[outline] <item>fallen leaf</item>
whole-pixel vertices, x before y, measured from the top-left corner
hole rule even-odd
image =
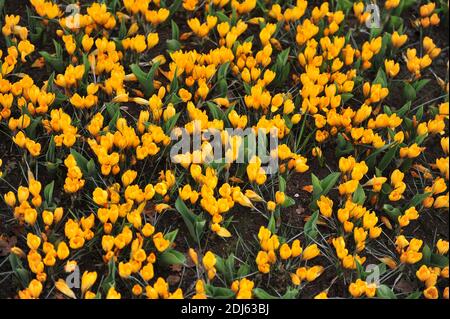
[[[170,285],[175,285],[179,283],[181,279],[181,277],[177,275],[169,275],[167,278],[167,283]]]
[[[0,256],[5,256],[9,255],[11,248],[15,246],[17,242],[17,238],[15,236],[9,237],[3,235],[1,236],[0,237]]]

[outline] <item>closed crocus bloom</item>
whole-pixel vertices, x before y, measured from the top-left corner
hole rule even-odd
[[[202,260],[203,266],[204,264],[205,269],[209,270],[213,268],[215,268],[214,267],[216,263],[216,259],[214,254],[209,251],[204,255],[204,256]]]
[[[83,49],[85,52],[89,52],[92,47],[94,43],[94,39],[90,37],[88,36],[90,35],[85,34],[82,39],[82,43]]]
[[[76,299],[75,293],[73,291],[67,284],[65,280],[63,279],[59,279],[55,284],[56,289],[58,290],[65,295],[73,299]]]
[[[115,287],[111,287],[108,291],[107,294],[106,299],[121,299],[121,295],[120,293],[116,291]]]
[[[444,267],[441,271],[440,276],[447,279],[449,278],[449,266]]]
[[[354,157],[350,156],[348,158],[342,157],[339,160],[339,168],[342,173],[344,173],[351,172],[351,171],[354,167],[356,163]]]
[[[158,33],[149,33],[147,36],[147,40],[148,48],[150,49],[154,47],[158,44],[159,41],[159,37]]]
[[[385,60],[385,69],[388,76],[393,78],[394,77],[399,73],[400,69],[400,65],[394,61],[392,60]]]
[[[320,293],[315,296],[314,299],[328,299],[328,292],[326,291],[324,291]]]
[[[41,282],[35,279],[33,279],[29,284],[28,286],[28,290],[30,294],[31,297],[36,299],[39,298],[40,295],[42,291],[43,287]]]
[[[368,171],[368,168],[365,162],[363,161],[359,163],[356,163],[352,171],[352,172],[351,176],[353,180],[357,180],[357,181],[361,180]]]
[[[321,214],[325,217],[330,218],[332,215],[333,201],[329,198],[323,195],[322,194],[320,198],[317,202],[317,205],[319,208]]]
[[[301,254],[303,249],[302,248],[299,240],[297,239],[292,242],[291,253],[292,251],[292,257],[297,257]]]
[[[406,42],[408,38],[406,34],[404,35],[399,35],[397,31],[396,31],[392,34],[391,41],[394,47],[399,48]]]
[[[19,186],[18,191],[18,199],[19,203],[23,203],[24,201],[28,200],[29,196],[29,191],[27,187]]]
[[[285,244],[281,245],[280,250],[279,248],[280,257],[285,260],[291,257],[292,253],[292,252],[288,244],[284,243]]]
[[[127,262],[128,263],[120,262],[118,266],[118,270],[120,277],[124,278],[128,278],[131,274],[132,272],[132,268],[131,263]]]
[[[296,270],[296,274],[300,280],[302,280],[306,279],[307,274],[307,270],[308,271],[306,267],[300,267]]]
[[[153,236],[153,242],[158,251],[161,252],[165,251],[169,246],[170,245],[170,241],[165,239],[163,236],[164,235],[160,232]]]
[[[301,281],[301,280],[296,274],[292,273],[289,275],[291,276],[291,280],[292,284],[296,286],[300,285]]]
[[[342,195],[347,194],[351,194],[355,192],[359,184],[359,182],[355,180],[351,180],[349,181],[339,185],[338,189],[340,194]]]
[[[402,235],[401,235],[396,238],[395,244],[397,248],[397,251],[402,252],[400,251],[409,245],[409,244],[408,240]]]
[[[425,282],[430,277],[431,273],[427,266],[426,265],[422,265],[416,272],[416,275],[419,280],[423,282]]]
[[[369,234],[370,238],[374,239],[379,237],[380,236],[382,232],[382,228],[380,227],[373,227],[369,229]]]
[[[444,255],[448,253],[449,249],[449,242],[445,240],[439,239],[437,243],[436,242],[436,247],[438,251],[439,254]]]
[[[394,141],[398,142],[399,143],[403,143],[404,139],[404,134],[401,130],[400,132],[397,132],[394,137]]]
[[[93,199],[96,204],[100,206],[104,206],[107,203],[108,199],[108,192],[98,187],[94,190],[93,195]]]
[[[155,227],[149,223],[146,223],[142,229],[142,233],[145,237],[149,237],[154,233],[155,229]]]
[[[320,251],[317,245],[318,244],[312,244],[305,248],[302,254],[302,260],[310,260],[316,257],[320,254]]]
[[[416,251],[416,252],[419,251],[423,244],[423,241],[419,239],[415,238],[413,238],[409,243],[409,250]]]
[[[113,236],[108,235],[104,235],[102,238],[102,247],[105,252],[111,251],[114,246],[115,242],[115,240]]]
[[[62,241],[62,242],[59,243],[57,249],[57,255],[60,260],[62,260],[66,259],[69,255],[70,252],[68,247],[66,243]]]
[[[154,269],[153,264],[149,263],[143,267],[140,271],[140,273],[142,277],[146,282],[154,277]]]
[[[54,222],[57,223],[62,219],[64,211],[62,207],[58,207],[58,209],[57,207],[53,213],[54,218]]]
[[[41,243],[41,238],[31,233],[28,233],[27,236],[27,243],[28,247],[32,250],[37,250],[39,247]]]
[[[431,286],[431,287],[426,288],[423,292],[424,297],[427,299],[438,299],[439,295],[439,291],[438,290],[435,286]]]
[[[401,258],[402,262],[405,262],[409,264],[414,264],[418,262],[422,259],[423,255],[423,254],[416,251],[410,250],[402,254]]]
[[[277,204],[280,205],[284,203],[286,198],[285,193],[283,192],[277,191],[275,195],[276,201]]]
[[[437,209],[442,208],[448,208],[449,206],[449,194],[447,193],[446,195],[442,195],[437,197],[434,202],[433,207]]]
[[[445,181],[443,178],[437,177],[439,178],[436,178],[432,186],[432,191],[434,195],[439,194],[446,191],[447,190],[447,186]]]
[[[16,199],[15,194],[11,191],[10,191],[4,195],[4,199],[6,204],[10,207],[14,207],[16,203]]]
[[[267,207],[268,211],[272,212],[275,211],[276,207],[276,203],[273,201],[268,201],[267,203]]]
[[[353,296],[351,297],[357,298],[361,297],[365,292],[365,285],[363,285],[356,283],[351,283],[349,286],[349,293]]]
[[[133,170],[128,170],[123,173],[121,178],[123,186],[126,187],[132,183],[135,179],[137,176],[137,172]]]
[[[94,270],[94,272],[91,272],[85,271],[82,276],[81,287],[82,294],[83,294],[91,288],[94,284],[97,279],[97,274]]]
[[[404,178],[404,173],[397,169],[393,171],[390,177],[391,179],[391,183],[394,187],[395,186],[402,182]]]
[[[354,239],[356,243],[360,243],[365,241],[367,237],[367,232],[362,227],[358,227],[354,229]]]
[[[45,224],[48,226],[52,225],[54,217],[53,218],[53,213],[46,210],[45,209],[42,213],[42,218]]]
[[[308,282],[312,282],[313,281],[317,278],[323,273],[324,269],[322,266],[317,265],[312,267],[307,270],[306,279]]]

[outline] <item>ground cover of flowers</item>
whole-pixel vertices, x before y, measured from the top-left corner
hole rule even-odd
[[[371,1],[159,0],[112,0],[98,1],[0,0],[0,196],[0,298],[448,298],[449,117],[448,90],[448,1],[377,0],[375,9]],[[177,138],[211,131],[220,132],[223,157],[212,161],[212,142],[203,136],[198,148],[170,157]],[[265,144],[264,154],[251,152],[248,137],[228,134],[227,128],[251,129]],[[279,147],[269,150],[268,141],[274,127]],[[263,169],[270,158],[278,160],[273,175]]]

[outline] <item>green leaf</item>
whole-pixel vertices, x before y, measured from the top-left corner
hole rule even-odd
[[[210,113],[213,117],[213,119],[220,120],[221,120],[227,123],[228,119],[225,115],[225,114],[215,103],[207,101],[207,105],[210,111]]]
[[[168,9],[170,13],[169,18],[170,21],[171,19],[171,17],[177,12],[181,5],[182,1],[183,0],[175,0]]]
[[[414,101],[416,98],[416,91],[412,85],[407,82],[404,82],[403,94],[406,100],[409,101]]]
[[[411,106],[411,101],[409,101],[403,105],[402,108],[401,108],[396,112],[399,117],[402,117],[410,110]]]
[[[96,166],[94,161],[95,160],[91,158],[87,163],[87,170],[88,176],[94,176],[96,171],[97,171]]]
[[[362,186],[359,183],[358,186],[354,194],[353,195],[352,200],[355,204],[356,203],[360,205],[363,205],[366,199],[366,195],[364,190]]]
[[[176,124],[179,118],[181,113],[179,112],[178,112],[164,123],[164,131],[165,133],[170,135],[171,130],[172,131]]]
[[[285,195],[285,201],[280,205],[284,208],[287,208],[292,206],[295,205],[295,200],[291,197],[287,195]]]
[[[154,88],[153,79],[154,81],[154,74],[157,69],[159,66],[159,62],[155,62],[151,67],[147,74],[136,64],[131,64],[130,68],[133,73],[137,78],[140,84],[140,85],[144,92],[144,95],[148,98],[152,95],[155,89]]]
[[[88,175],[88,160],[81,154],[73,149],[71,149],[70,152],[75,159],[78,167],[82,170],[83,174]]]
[[[408,204],[406,208],[405,209],[412,207],[417,207],[415,206],[421,205],[422,202],[431,195],[431,192],[426,192],[428,193],[420,194],[416,194],[411,200]]]
[[[116,266],[114,259],[115,258],[111,258],[108,264],[108,274],[102,284],[102,289],[106,294],[111,287],[115,287]]]
[[[282,175],[279,175],[279,191],[281,192],[285,192],[286,190],[286,181]]]
[[[205,284],[205,291],[208,297],[215,299],[229,299],[234,298],[235,294],[231,289],[227,288],[219,287],[215,287],[211,285],[207,284],[206,286]]]
[[[290,287],[289,286],[286,292],[281,298],[284,299],[296,299],[299,292],[299,290],[298,289],[294,289]]]
[[[274,214],[271,214],[267,228],[270,231],[274,234],[276,233],[276,224]]]
[[[340,9],[346,13],[352,8],[353,4],[350,0],[338,0],[337,3],[337,9]]]
[[[310,240],[314,240],[317,238],[318,232],[317,226],[317,222],[319,215],[319,211],[315,211],[311,216],[304,226],[304,231],[306,238],[308,238]]]
[[[83,62],[85,69],[83,76],[83,81],[85,81],[86,80],[89,73],[90,69],[91,66],[89,61],[88,56],[87,54],[83,54]]]
[[[383,207],[383,211],[386,212],[391,219],[396,222],[398,221],[398,217],[402,215],[401,211],[397,208],[396,208],[389,204],[385,204]]]
[[[323,190],[321,194],[322,195],[327,195],[330,190],[332,189],[339,179],[341,174],[339,173],[341,172],[333,172],[323,179],[320,183]]]
[[[416,291],[412,293],[407,296],[406,299],[419,299],[422,295],[422,291]]]
[[[168,249],[162,253],[158,256],[157,260],[164,265],[176,265],[183,264],[186,262],[186,258],[184,254],[174,249]]]
[[[365,161],[369,168],[374,168],[376,161],[377,156],[384,151],[392,146],[392,144],[387,144],[380,148],[373,151],[365,160]]]
[[[402,18],[398,16],[391,15],[390,19],[389,24],[388,26],[390,31],[399,30],[400,28],[403,24],[404,23],[403,18]]]
[[[378,298],[385,299],[397,299],[396,295],[394,293],[388,286],[384,285],[380,285],[377,289],[377,291],[376,293]]]
[[[54,138],[50,138],[49,145],[46,154],[46,161],[50,163],[54,163],[55,161],[55,152],[56,146],[54,140]]]
[[[395,145],[388,150],[381,160],[379,164],[378,166],[377,164],[378,169],[382,172],[391,164],[396,154],[399,147],[399,145]]]
[[[257,288],[253,289],[253,294],[259,299],[279,299],[279,297],[274,296],[268,293],[264,290],[261,288]]]
[[[64,73],[65,69],[65,65],[63,57],[63,50],[61,46],[57,41],[53,40],[54,45],[55,49],[55,54],[49,54],[48,52],[44,51],[40,51],[39,53],[44,59],[46,63],[59,73]]]
[[[181,44],[178,40],[174,39],[168,39],[167,41],[166,39],[167,50],[168,48],[169,52],[173,52],[177,51],[181,49]]]
[[[52,202],[53,196],[54,185],[54,181],[53,181],[47,185],[46,186],[44,189],[44,198],[47,204],[50,204]]]
[[[430,79],[422,79],[413,83],[412,86],[414,87],[416,94],[426,86],[430,81]]]
[[[192,238],[198,243],[199,243],[202,236],[204,227],[207,221],[203,219],[201,215],[196,215],[190,211],[183,201],[180,197],[178,197],[175,204],[175,207],[182,217],[185,223]]]
[[[375,80],[374,78],[373,84],[379,84],[383,87],[388,87],[387,77],[385,71],[381,68],[380,68],[377,73]]]
[[[24,288],[28,287],[28,285],[30,281],[30,273],[24,268],[20,259],[16,254],[10,253],[8,258],[12,269],[16,277],[19,281],[22,287]]]
[[[431,256],[430,261],[430,265],[433,266],[443,268],[447,267],[449,264],[449,258],[440,254],[432,253]]]
[[[125,23],[125,19],[122,19],[121,22],[119,30],[119,32],[118,36],[119,40],[122,40],[126,37],[127,33],[127,28]]]
[[[175,230],[164,235],[164,237],[167,241],[168,239],[172,244],[176,238],[176,237],[178,233],[178,229]]]
[[[173,20],[171,20],[172,39],[175,40],[179,40],[179,28],[175,21]]]
[[[250,273],[250,266],[247,264],[242,264],[239,268],[237,272],[237,278],[242,278],[246,276]]]
[[[430,247],[426,244],[425,244],[422,250],[422,261],[425,265],[429,265],[430,264],[431,256],[432,253]]]

